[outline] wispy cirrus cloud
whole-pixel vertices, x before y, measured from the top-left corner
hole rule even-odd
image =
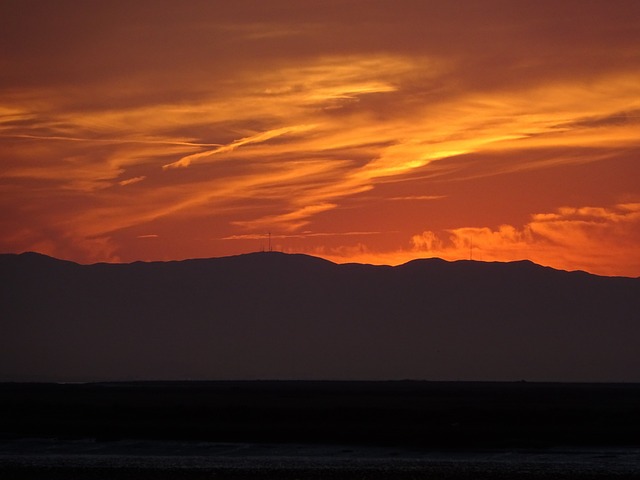
[[[302,206],[295,210],[283,214],[263,217],[256,220],[244,221],[237,221],[232,223],[241,226],[261,230],[275,228],[279,230],[290,231],[294,231],[309,223],[309,218],[320,213],[336,208],[337,204],[327,203],[321,203]]]
[[[146,179],[146,176],[137,176],[139,177],[134,177],[120,181],[120,182],[117,183],[121,186],[125,186],[140,182]]]
[[[280,239],[324,237],[336,237],[359,236],[378,235],[383,232],[369,231],[357,231],[335,232],[324,232],[302,231],[302,232],[290,234],[286,233],[284,234],[259,233],[232,235],[222,238],[222,240],[262,240],[270,238],[276,239]]]
[[[283,0],[247,9],[234,4],[198,4],[187,10],[170,1],[163,10],[144,0],[120,10],[107,4],[89,6],[62,1],[54,13],[16,3],[0,5],[4,38],[9,46],[0,56],[0,184],[5,235],[0,244],[3,249],[45,248],[89,261],[141,254],[133,240],[149,231],[159,232],[158,244],[182,257],[233,253],[232,242],[208,243],[201,239],[261,235],[267,228],[285,235],[339,230],[403,232],[405,239],[430,224],[431,246],[440,241],[452,249],[448,234],[470,224],[493,225],[475,234],[482,239],[510,238],[514,251],[532,235],[521,220],[536,211],[552,212],[560,205],[612,204],[637,200],[640,192],[626,180],[639,172],[631,159],[639,149],[640,73],[636,2],[564,2],[550,10],[547,2],[518,6],[490,0],[480,8],[461,8],[409,0],[397,5],[375,0],[365,6],[350,2],[320,8]],[[388,243],[402,234],[361,237],[362,245],[336,245],[331,237],[306,236],[318,251],[388,252],[390,259],[401,246]],[[545,169],[563,176],[568,186],[549,195],[542,183],[518,181],[518,189],[508,183]],[[587,191],[585,178],[595,174],[594,163],[612,165],[607,179]],[[488,208],[497,210],[491,223],[480,217]],[[478,220],[472,223],[467,212],[472,203]],[[526,198],[515,190],[537,190]],[[504,206],[490,199],[505,194]],[[408,256],[421,252],[407,247]]]
[[[446,197],[443,195],[407,195],[409,196],[394,197],[390,197],[389,200],[396,201],[427,201],[438,200]]]
[[[188,167],[193,161],[207,159],[214,155],[230,152],[242,146],[249,144],[265,142],[274,138],[284,135],[295,133],[303,132],[314,128],[314,125],[298,125],[296,126],[289,126],[263,132],[234,141],[226,145],[221,145],[212,150],[197,153],[186,156],[175,162],[164,165],[163,169],[183,167]]]

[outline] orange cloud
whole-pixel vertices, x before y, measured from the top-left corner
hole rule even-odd
[[[308,218],[319,213],[335,208],[338,205],[329,203],[321,203],[323,204],[307,205],[293,211],[279,215],[269,216],[249,221],[242,221],[232,222],[236,225],[261,230],[275,228],[287,231],[294,231],[309,223]]]
[[[451,229],[446,232],[425,231],[411,238],[411,249],[401,251],[376,253],[362,246],[330,252],[324,252],[323,256],[339,262],[352,261],[364,261],[368,263],[399,264],[416,257],[438,257],[450,260],[471,259],[485,261],[512,261],[526,259],[556,268],[570,270],[580,269],[603,275],[615,275],[638,276],[640,272],[640,257],[637,252],[640,241],[640,203],[627,203],[608,208],[602,207],[562,207],[555,212],[532,215],[530,222],[521,226],[503,225],[495,229],[484,227],[467,227]]]
[[[244,145],[264,142],[282,135],[299,132],[303,132],[315,127],[312,125],[298,125],[296,126],[284,127],[260,133],[234,141],[227,145],[222,145],[212,150],[189,155],[184,157],[177,161],[163,166],[163,169],[183,167],[188,167],[193,161],[211,157],[212,155],[230,152]]]
[[[139,177],[134,177],[118,182],[120,186],[124,186],[129,185],[143,181],[146,177],[147,176],[137,176]]]
[[[553,16],[546,1],[519,7],[491,2],[484,9],[451,8],[448,4],[368,2],[366,8],[356,2],[333,9],[277,0],[278,8],[244,10],[233,4],[202,4],[186,10],[170,1],[163,10],[144,0],[121,10],[107,4],[60,9],[43,15],[42,6],[0,5],[0,17],[13,19],[3,36],[11,48],[2,49],[0,89],[0,208],[3,213],[0,247],[7,251],[43,247],[85,261],[125,258],[138,242],[126,243],[147,231],[161,232],[168,256],[215,255],[228,252],[212,242],[196,249],[202,230],[212,239],[259,235],[270,228],[286,235],[328,231],[379,231],[382,219],[404,239],[421,230],[432,199],[443,209],[469,200],[482,179],[574,166],[577,171],[588,164],[633,155],[640,149],[640,72],[635,7],[592,2],[553,4]],[[559,211],[532,217],[530,224],[520,226],[506,207],[491,228],[441,230],[472,222],[453,218],[419,237],[404,251],[385,243],[384,235],[363,238],[363,245],[320,243],[308,248],[376,257],[390,261],[434,252],[452,258],[467,258],[466,238],[473,237],[474,254],[488,259],[530,254],[548,262],[566,241],[592,254],[590,236],[601,227],[607,243],[626,245],[628,220]],[[571,197],[568,192],[581,181],[578,174],[544,206],[523,206],[519,215],[568,204],[597,204],[638,198],[638,188],[617,180],[597,199]],[[386,218],[361,206],[374,198],[386,207]],[[627,162],[617,178],[637,178],[638,166]],[[456,187],[461,180],[469,183],[468,192]],[[558,257],[553,265],[570,265]],[[545,187],[531,185],[543,196]]]

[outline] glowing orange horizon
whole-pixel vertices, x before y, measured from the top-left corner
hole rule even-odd
[[[640,134],[640,63],[637,1],[556,6],[553,16],[545,3],[507,7],[488,1],[485,11],[408,1],[400,9],[387,2],[343,3],[335,13],[278,0],[277,19],[269,9],[247,12],[235,5],[194,5],[191,10],[170,2],[163,12],[144,0],[122,12],[114,6],[67,8],[34,17],[21,5],[1,5],[0,18],[11,19],[0,59],[11,73],[0,79],[0,203],[2,210],[0,252],[35,251],[80,262],[162,260],[231,255],[259,249],[262,236],[271,230],[280,250],[315,254],[333,261],[396,264],[423,257],[501,261],[528,259],[540,264],[607,275],[640,276]],[[29,45],[23,41],[26,29],[33,32]],[[158,44],[167,46],[159,57]]]

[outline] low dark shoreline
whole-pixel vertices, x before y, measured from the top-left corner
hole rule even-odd
[[[41,449],[34,453],[11,454],[5,445],[0,442],[0,473],[2,477],[14,480],[39,479],[87,479],[185,480],[208,479],[391,479],[530,479],[631,479],[640,477],[640,449],[567,450],[555,449],[540,451],[514,450],[489,450],[456,452],[362,447],[290,445],[177,444],[170,442],[133,442],[129,441],[93,444],[89,442],[78,444],[57,441],[54,449],[45,441],[31,440],[26,444],[31,449]]]
[[[256,382],[154,382],[63,384],[0,384],[1,438],[41,437],[117,439],[186,440],[222,442],[315,443],[350,443],[376,445],[421,446],[435,448],[528,448],[566,446],[617,446],[640,445],[640,384],[483,383],[449,382],[281,382],[260,381]]]
[[[640,384],[481,383],[449,382],[145,382],[72,384],[0,383],[0,471],[12,478],[111,478],[116,473],[117,478],[390,478],[424,478],[428,474],[436,478],[544,478],[551,471],[554,478],[638,478],[640,468]],[[172,462],[185,463],[174,471]],[[228,445],[242,446],[224,452]]]

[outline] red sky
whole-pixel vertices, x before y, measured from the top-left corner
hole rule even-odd
[[[0,252],[35,251],[82,263],[168,260],[236,254],[265,249],[270,231],[274,250],[318,255],[335,261],[397,264],[419,257],[508,261],[526,258],[552,267],[611,275],[640,276],[640,2],[630,1],[282,1],[92,1],[2,1],[0,12]]]

